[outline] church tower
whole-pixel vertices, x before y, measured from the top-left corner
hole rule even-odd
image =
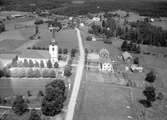
[[[58,62],[58,45],[55,39],[55,28],[53,27],[51,27],[49,28],[52,33],[52,39],[50,44],[49,45],[49,50],[50,58],[52,63]]]

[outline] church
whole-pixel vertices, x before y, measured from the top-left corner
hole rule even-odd
[[[60,54],[62,55],[60,55],[58,49],[59,51],[58,44],[58,43],[55,38],[55,31],[53,29],[54,29],[52,26],[51,30],[52,29],[52,39],[50,43],[49,44],[49,51],[43,50],[27,50],[29,49],[22,51],[23,52],[19,55],[18,56],[18,62],[22,62],[23,63],[26,59],[28,62],[31,61],[35,64],[38,63],[39,65],[42,61],[44,63],[44,67],[47,67],[47,62],[50,60],[52,64],[53,67],[55,63],[58,63],[59,67],[63,67],[68,64],[69,59],[69,55]],[[59,58],[61,56],[62,59],[60,61]]]

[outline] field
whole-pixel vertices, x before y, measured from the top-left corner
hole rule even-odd
[[[80,87],[83,89],[82,98],[80,101],[81,103],[80,107],[77,110],[78,114],[78,120],[128,120],[128,115],[130,115],[130,111],[125,107],[130,105],[129,100],[129,89],[127,88],[123,88],[115,86],[111,84],[106,84],[102,82],[98,82],[100,81],[104,81],[99,77],[93,77],[89,75],[91,74],[86,74],[86,76],[84,82],[81,84],[84,84],[85,88]]]
[[[56,35],[56,40],[58,44],[59,47],[62,48],[72,49],[73,48],[78,48],[78,42],[76,32],[75,30],[64,30],[66,31],[61,31],[57,33],[56,33],[55,37]],[[44,26],[44,27],[40,29],[40,33],[41,37],[40,41],[35,44],[35,46],[38,46],[48,48],[49,45],[51,40],[52,40],[52,36],[50,32],[45,27],[47,26]]]
[[[0,49],[1,53],[3,51],[7,52],[5,51],[13,51],[19,47],[19,46],[23,45],[26,41],[27,40],[2,40],[4,41],[0,41]]]

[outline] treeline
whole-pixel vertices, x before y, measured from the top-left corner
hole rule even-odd
[[[139,22],[131,23],[130,26],[131,26],[130,29],[126,28],[125,28],[123,33],[121,34],[120,35],[120,36],[122,39],[131,41],[136,43],[150,45],[166,47],[167,45],[167,31],[162,29],[162,28],[154,26],[147,22],[143,22],[141,21]]]
[[[2,9],[7,10],[12,10],[27,11],[35,11],[37,9],[45,10],[46,9],[54,9],[60,7],[61,7],[64,2],[65,1],[55,0],[1,0],[1,4],[5,7]]]
[[[147,16],[157,17],[162,16],[167,16],[167,2],[156,2],[136,1],[132,2],[128,1],[105,1],[101,2],[88,2],[84,4],[76,6],[70,6],[66,9],[62,11],[58,11],[59,14],[72,15],[77,15],[86,14],[91,12],[92,13],[96,13],[102,11],[109,11],[121,9],[122,10],[138,12],[140,15]],[[99,6],[99,8],[96,7]]]
[[[167,31],[162,29],[162,28],[154,26],[147,22],[140,21],[131,23],[126,23],[126,25],[120,26],[117,24],[113,18],[108,18],[107,21],[103,21],[102,24],[102,26],[94,24],[92,26],[90,31],[89,29],[89,33],[97,35],[100,34],[106,34],[104,35],[108,38],[113,37],[119,37],[124,40],[131,41],[132,43],[141,44],[151,45],[165,47],[167,46]]]

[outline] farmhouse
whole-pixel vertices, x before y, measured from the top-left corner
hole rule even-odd
[[[126,51],[122,53],[123,60],[126,62],[128,62],[132,61],[133,58],[129,52]]]
[[[98,53],[89,53],[87,56],[87,61],[88,65],[95,66],[97,66],[98,70],[102,72],[114,72],[114,71],[111,59],[109,56],[109,53],[107,49],[101,49],[98,55]]]

